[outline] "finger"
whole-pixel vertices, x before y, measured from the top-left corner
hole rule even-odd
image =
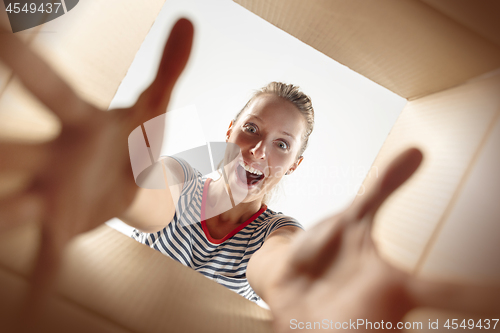
[[[32,172],[44,167],[48,161],[49,156],[48,152],[49,146],[46,144],[24,144],[4,143],[0,143],[0,172],[10,171],[23,172]]]
[[[92,109],[89,105],[80,99],[74,92],[53,70],[50,66],[37,55],[25,44],[11,33],[6,32],[4,29],[0,31],[0,58],[20,79],[26,88],[32,92],[36,97],[59,117],[63,123],[75,124],[89,117]]]
[[[186,65],[189,57],[192,45],[194,28],[191,22],[186,19],[180,19],[174,26],[167,41],[156,77],[152,84],[146,89],[140,97],[137,104],[141,106],[138,110],[141,124],[150,119],[165,112],[169,102],[172,90],[176,82]],[[153,112],[148,114],[145,110],[150,110]]]
[[[371,188],[367,190],[367,194],[354,202],[351,208],[355,212],[357,221],[361,219],[366,215],[369,214],[373,216],[385,200],[415,172],[419,166],[423,158],[422,152],[415,148],[410,148],[399,155],[389,164],[379,179]]]
[[[422,159],[422,155],[418,149],[411,149],[404,152],[391,162],[378,182],[368,191],[367,195],[354,203],[348,211],[336,216],[331,217],[320,223],[302,236],[302,241],[295,244],[303,245],[295,247],[294,258],[294,263],[299,271],[306,272],[314,277],[323,274],[338,255],[342,244],[350,244],[359,250],[359,246],[372,250],[372,244],[370,228],[360,227],[360,224],[353,224],[352,220],[359,221],[368,213],[374,214],[379,207],[388,196],[407,179],[414,173]],[[355,212],[354,217],[350,212]]]
[[[42,217],[43,205],[41,198],[35,195],[29,194],[22,194],[0,201],[0,232],[4,232],[8,230],[26,223],[39,221]]]

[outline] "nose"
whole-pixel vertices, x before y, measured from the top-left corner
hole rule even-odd
[[[250,153],[257,159],[263,159],[266,157],[265,146],[263,142],[261,141],[259,141],[254,147],[250,149]]]

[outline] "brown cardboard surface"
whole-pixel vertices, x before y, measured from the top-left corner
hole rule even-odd
[[[19,119],[19,115],[17,112],[20,106],[2,105],[2,98],[11,84],[16,85],[15,90],[18,90],[17,84],[14,82],[12,71],[0,62],[0,140],[6,139],[13,140],[28,141],[32,140],[34,135],[40,134],[40,140],[44,140],[44,133],[39,133],[39,129],[36,125],[30,127],[34,132],[26,131],[26,125],[20,124],[17,120]],[[17,34],[17,37],[24,41],[26,44],[31,45],[34,39],[40,30],[40,27],[33,27]],[[10,23],[5,10],[5,8],[3,0],[0,4],[0,23],[7,31],[11,31]],[[35,107],[34,108],[32,102],[31,108],[26,112],[36,115],[34,118],[38,118],[38,114]],[[12,101],[12,96],[10,92],[8,98],[10,104]],[[44,117],[42,109],[41,111],[40,117]],[[30,118],[23,117],[24,121],[25,120]],[[20,99],[21,104],[24,103]],[[19,131],[21,127],[23,130]],[[0,193],[2,190],[0,187]]]
[[[312,1],[292,0],[267,1],[263,0],[235,0],[235,1],[274,25],[337,61],[407,99],[413,99],[462,84],[469,79],[500,67],[500,46],[485,38],[430,6],[418,0],[347,1],[343,0],[316,0]]]
[[[165,0],[155,0],[144,2],[116,0],[112,1],[88,0],[82,1],[71,11],[56,20],[15,34],[36,50],[80,95],[90,102],[104,109],[107,108],[141,44],[153,23]],[[0,63],[0,140],[12,140],[24,142],[37,142],[49,140],[58,134],[59,128],[59,121],[21,85],[18,80],[12,79],[10,70]],[[17,185],[21,186],[23,182],[18,175],[0,176],[0,196],[15,190]],[[0,24],[9,25],[4,7],[4,3],[0,1]]]
[[[8,18],[7,13],[5,10],[5,5],[3,1],[0,4],[0,24],[3,28],[9,30],[7,31],[11,31],[11,30]]]
[[[187,267],[138,242],[105,225],[74,240],[66,252],[60,276],[57,295],[46,308],[47,313],[43,328],[56,327],[63,316],[74,316],[77,320],[72,324],[70,318],[64,318],[66,325],[100,325],[108,329],[141,332],[251,332],[271,332],[270,322],[271,318],[270,312]],[[36,249],[37,231],[30,224],[0,236],[0,277],[5,283],[0,283],[0,293],[8,295],[13,299],[19,299],[24,289],[23,285]],[[12,287],[16,290],[13,295]]]
[[[12,74],[11,70],[1,63],[0,64],[0,99],[8,84],[12,76]]]
[[[122,328],[115,324],[99,316],[61,298],[51,298],[45,308],[42,324],[38,328],[37,333],[55,333],[59,332],[86,333],[90,332],[111,333],[119,333],[132,332]],[[0,269],[0,293],[1,298],[0,307],[0,320],[2,323],[2,331],[8,333],[16,329],[10,323],[17,315],[17,310],[21,303],[23,294],[27,291],[28,285],[26,281],[13,274]]]
[[[443,226],[431,244],[426,258],[419,273],[423,276],[444,279],[457,279],[476,282],[489,281],[500,282],[500,265],[497,258],[500,253],[500,243],[498,239],[500,232],[500,205],[498,204],[500,196],[500,148],[500,105],[499,105],[495,120],[487,131],[485,139],[478,151],[476,158],[471,163],[470,170],[463,181],[456,196],[452,202],[449,211],[444,218]]]
[[[39,230],[36,226],[27,224],[0,234],[0,266],[2,270],[4,270],[21,278],[27,277],[34,261],[39,242],[38,236]]]
[[[421,0],[454,20],[458,22],[487,39],[488,39],[500,46],[500,22],[499,18],[500,10],[500,2],[496,0],[483,0],[479,1],[463,0]]]
[[[424,154],[424,161],[417,173],[393,196],[382,206],[377,215],[374,236],[378,242],[381,253],[399,266],[411,270],[416,270],[425,258],[423,256],[431,239],[440,226],[447,222],[445,217],[478,151],[482,146],[484,138],[488,136],[488,130],[500,111],[500,75],[495,75],[410,102],[405,107],[380,151],[373,166],[381,169],[400,151],[412,146],[420,147]],[[368,178],[363,185],[367,188],[376,178]],[[478,257],[481,253],[473,252],[472,256]],[[475,223],[466,220],[462,223]]]
[[[77,6],[62,17],[44,24],[40,32],[36,37],[33,43],[34,47],[83,98],[99,107],[106,109],[109,105],[144,39],[149,31],[165,0],[150,0],[146,1],[124,0],[88,0],[79,2]]]
[[[20,142],[35,142],[46,141],[55,138],[59,132],[60,128],[60,123],[56,116],[40,102],[22,85],[18,79],[14,77],[9,82],[0,98],[0,139],[7,140],[14,140]]]

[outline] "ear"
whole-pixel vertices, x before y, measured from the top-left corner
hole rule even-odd
[[[303,156],[300,156],[292,165],[287,172],[286,175],[288,175],[292,174],[295,170],[301,163],[303,159]]]
[[[233,121],[232,119],[229,125],[228,129],[226,133],[226,142],[227,142],[231,134],[233,125],[234,125]]]

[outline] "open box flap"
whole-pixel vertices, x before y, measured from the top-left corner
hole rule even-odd
[[[462,10],[448,10],[441,12],[435,8],[448,7],[452,4],[438,6],[444,2],[428,0],[436,6],[430,6],[426,3],[418,0],[351,1],[339,0],[317,0],[313,1],[291,0],[234,0],[264,19],[335,60],[401,96],[411,100],[455,86],[459,85],[472,78],[500,67],[500,46],[491,40],[491,35],[500,35],[499,26],[481,18],[490,16],[488,6],[476,7],[475,15],[467,18],[466,23],[454,20],[461,17],[461,13],[468,11],[468,6],[461,6]],[[488,34],[479,35],[480,31],[487,31]],[[448,12],[459,13],[448,17]]]
[[[57,295],[53,297],[45,308],[44,322],[39,331],[63,332],[65,328],[75,329],[84,325],[89,333],[91,327],[98,326],[100,331],[162,332],[167,328],[172,332],[271,332],[271,312],[265,309],[185,266],[107,226],[104,225],[73,240],[65,252],[59,279]],[[15,300],[17,304],[9,304],[10,311],[0,311],[0,321],[5,323],[9,315],[19,303],[26,288],[26,278],[36,254],[38,239],[38,229],[31,224],[0,235],[0,295],[4,298]],[[1,301],[0,309],[7,303]],[[72,318],[76,321],[71,325]]]
[[[477,33],[494,43],[500,46],[500,22],[499,18],[500,12],[500,2],[496,0],[483,0],[479,1],[463,0],[421,0],[442,13],[465,26],[471,30]]]

